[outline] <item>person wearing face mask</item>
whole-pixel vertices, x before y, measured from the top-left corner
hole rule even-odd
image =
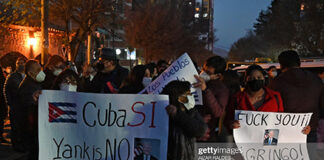
[[[167,112],[169,115],[169,132],[168,147],[167,160],[194,160],[196,139],[202,137],[206,133],[207,129],[207,125],[204,121],[195,107],[195,101],[193,96],[190,91],[191,85],[188,81],[181,81],[175,80],[166,85],[161,94],[169,95],[169,103],[170,105],[166,107]]]
[[[270,83],[278,76],[278,72],[276,68],[276,66],[270,66],[268,69],[268,83]]]
[[[155,63],[148,63],[150,64],[146,64],[146,67],[149,69],[150,73],[151,76],[149,77],[153,78],[157,76],[158,75],[157,66]]]
[[[66,69],[60,74],[58,76],[55,80],[53,85],[52,88],[53,90],[57,90],[73,92],[77,92],[78,88],[78,76],[74,71],[70,69]]]
[[[227,111],[226,118],[226,122],[227,126],[230,130],[234,129],[239,128],[239,122],[234,120],[234,116],[235,110],[248,110],[252,111],[275,112],[282,112],[284,111],[281,97],[279,93],[272,90],[266,87],[265,86],[265,73],[263,69],[258,65],[252,65],[247,68],[245,75],[245,87],[244,91],[240,91],[233,96],[226,111]]]
[[[19,87],[16,102],[17,100],[17,107],[15,106],[17,110],[17,117],[18,125],[17,129],[20,142],[22,151],[27,151],[29,154],[29,159],[36,159],[38,154],[38,98],[41,93],[42,87],[42,83],[45,79],[46,76],[37,60],[28,60],[25,65],[25,71],[26,77],[21,83]]]
[[[90,75],[84,75],[81,79],[81,83],[82,91],[86,92],[99,93],[118,93],[118,89],[120,88],[121,84],[127,76],[129,71],[125,68],[124,68],[119,65],[119,61],[117,58],[116,52],[114,49],[108,48],[102,48],[101,50],[99,62],[97,64],[97,72],[92,81],[90,81]]]
[[[44,74],[45,72],[46,76],[45,80],[42,85],[43,89],[51,89],[51,88],[53,85],[54,81],[57,77],[66,67],[65,61],[62,57],[57,55],[54,55],[50,57],[45,67]]]
[[[119,93],[137,93],[144,89],[147,86],[152,82],[152,78],[151,78],[149,69],[144,65],[136,65],[131,71],[129,75],[124,81],[119,90]]]
[[[227,111],[226,120],[227,126],[230,130],[239,128],[240,126],[239,121],[234,121],[235,110],[247,110],[251,111],[272,112],[284,112],[283,102],[280,93],[272,90],[265,86],[265,72],[260,65],[252,65],[247,68],[245,76],[245,87],[244,91],[240,91],[234,95],[229,104]],[[306,127],[302,132],[307,135],[310,131],[310,127]]]
[[[21,82],[25,77],[24,66],[25,68],[26,58],[24,57],[19,57],[16,62],[16,68],[15,72],[14,72],[7,77],[4,86],[4,91],[3,89],[4,96],[6,103],[10,108],[9,116],[10,120],[11,130],[11,141],[13,145],[13,147],[15,147],[17,139],[16,122],[15,114],[16,110],[14,107],[17,102],[16,100],[18,92],[18,89]]]
[[[222,141],[218,135],[220,135],[221,131],[220,129],[222,125],[220,118],[222,117],[228,103],[229,95],[229,90],[222,81],[223,77],[222,75],[224,72],[226,67],[226,63],[225,59],[219,56],[214,56],[206,60],[204,65],[203,70],[200,76],[195,76],[198,82],[193,86],[202,90],[203,100],[204,103],[203,106],[199,106],[198,109],[200,113],[204,118],[205,121],[208,125],[208,131],[206,135],[198,141],[204,141],[213,142]]]

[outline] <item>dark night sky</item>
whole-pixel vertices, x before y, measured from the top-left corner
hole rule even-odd
[[[229,50],[232,44],[236,41],[241,37],[243,37],[246,33],[246,31],[253,28],[253,23],[255,23],[260,11],[262,10],[266,10],[270,4],[272,0],[214,0],[214,27],[217,31],[216,32],[216,36],[218,37],[219,41],[216,42],[215,47],[224,49]]]

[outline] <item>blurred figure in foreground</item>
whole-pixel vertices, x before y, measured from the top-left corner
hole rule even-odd
[[[190,92],[191,84],[186,81],[172,81],[163,89],[162,94],[169,95],[170,105],[166,108],[170,118],[169,125],[168,156],[167,154],[168,160],[194,160],[196,138],[202,137],[205,133],[207,129],[207,126],[204,121],[195,107],[195,101],[193,96]]]

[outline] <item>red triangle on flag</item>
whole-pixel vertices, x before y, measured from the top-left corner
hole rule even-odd
[[[64,111],[50,103],[48,103],[49,105],[49,122],[53,122],[52,121],[60,116],[65,113]]]

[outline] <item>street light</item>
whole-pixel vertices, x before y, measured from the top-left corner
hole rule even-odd
[[[29,35],[28,44],[30,47],[30,53],[29,57],[31,58],[35,58],[33,56],[33,47],[36,45],[37,41],[35,37],[33,32],[30,32]]]
[[[119,55],[121,54],[121,50],[120,49],[116,49],[116,54]]]
[[[28,41],[28,45],[32,47],[36,45],[37,41],[36,38],[29,38]]]

